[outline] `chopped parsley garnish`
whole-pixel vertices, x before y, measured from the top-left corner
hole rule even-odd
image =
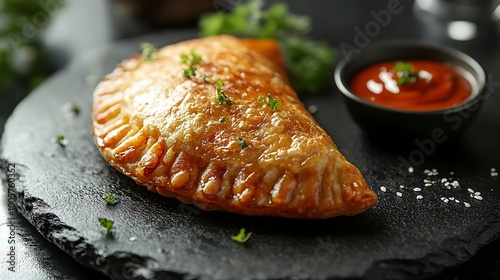
[[[238,234],[237,235],[233,235],[232,238],[235,241],[239,243],[244,243],[248,241],[251,236],[253,232],[250,232],[246,233],[245,230],[246,232],[245,228],[241,228]]]
[[[184,64],[188,64],[189,60],[189,56],[186,54],[184,53],[180,55],[181,59],[181,62]]]
[[[224,86],[222,81],[219,79],[217,82],[215,87],[216,91],[216,97],[215,99],[219,105],[222,105],[225,101],[227,105],[231,106],[233,103],[233,101],[227,97],[227,96],[222,88]]]
[[[57,135],[55,139],[55,140],[58,144],[62,146],[66,146],[68,143],[67,139],[64,139],[66,138],[62,135]]]
[[[71,112],[72,112],[76,115],[78,115],[80,112],[80,107],[75,102],[71,102],[70,107]]]
[[[274,98],[269,94],[268,95],[268,99],[267,104],[274,110],[276,110],[280,103],[280,101]],[[265,98],[261,96],[258,96],[258,101],[262,103],[264,103],[265,102]]]
[[[244,140],[240,137],[238,137],[238,142],[239,146],[243,149],[249,146],[248,145],[245,141],[246,140]]]
[[[104,218],[98,218],[98,221],[101,226],[106,229],[108,233],[112,230],[114,223],[114,221]]]
[[[107,196],[103,198],[107,204],[114,205],[118,203],[118,197],[112,194],[108,194]]]
[[[145,42],[142,42],[140,46],[142,49],[142,53],[144,56],[144,61],[151,61],[154,59],[154,55],[155,49],[153,44]]]
[[[196,70],[197,68],[193,66],[189,66],[188,68],[184,69],[184,76],[189,77],[196,76]]]
[[[272,97],[270,96],[272,95],[268,95],[268,105],[274,110],[276,110],[280,103],[280,101]]]
[[[191,65],[199,64],[202,60],[201,56],[200,55],[196,53],[194,49],[191,49],[190,53],[191,55]]]
[[[398,85],[407,85],[412,84],[416,82],[419,77],[420,79],[418,72],[415,72],[412,64],[410,63],[406,63],[402,61],[398,61],[394,67],[393,71],[395,72],[397,76],[397,80],[396,80]]]
[[[227,118],[227,116],[222,116],[221,118],[220,116],[219,122],[224,123],[226,122]]]
[[[194,49],[191,49],[191,50],[189,55],[184,53],[180,55],[181,59],[181,62],[188,65],[188,68],[184,69],[184,76],[188,77],[192,77],[196,76],[196,72],[197,68],[193,66],[199,64],[202,60],[201,56],[200,55],[196,53]]]
[[[230,12],[216,12],[202,16],[199,21],[200,36],[209,36],[221,34],[228,34],[243,37],[273,39],[277,40],[282,47],[293,88],[300,93],[315,93],[327,86],[331,81],[336,54],[333,48],[326,43],[315,41],[308,36],[311,30],[311,21],[309,17],[291,13],[285,3],[277,3],[271,4],[264,10],[264,0],[252,0],[245,2],[241,1]]]
[[[183,64],[194,65],[199,64],[202,60],[201,55],[197,54],[194,49],[191,49],[189,55],[184,53],[182,54],[181,55],[181,60]]]

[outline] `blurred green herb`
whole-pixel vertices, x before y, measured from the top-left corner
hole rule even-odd
[[[202,60],[201,56],[200,55],[196,53],[194,49],[191,49],[190,53],[190,57],[189,55],[184,53],[180,55],[181,59],[181,62],[188,65],[188,68],[185,68],[183,73],[185,74],[183,75],[189,78],[190,77],[196,76],[196,72],[197,68],[193,65],[195,65],[199,64]],[[207,80],[203,77],[205,82],[207,82]]]
[[[313,93],[318,92],[326,86],[332,79],[335,57],[335,53],[327,43],[309,40],[305,40],[298,38],[288,38],[282,47],[288,62],[288,70],[290,74],[292,82],[292,86],[299,92],[306,92]]]
[[[25,0],[21,1],[13,0],[2,0],[0,7],[1,24],[0,25],[0,93],[22,93],[18,91],[29,91],[41,84],[52,71],[46,49],[42,45],[39,34],[48,24],[53,16],[60,8],[64,4],[65,0],[58,0],[50,1],[50,5],[47,1],[31,0]]]
[[[106,229],[108,233],[112,230],[114,223],[114,221],[104,218],[98,218],[98,221],[101,226]]]
[[[248,232],[247,234],[245,228],[241,228],[238,234],[237,235],[233,235],[232,238],[235,241],[239,243],[243,243],[247,242],[253,233],[254,232]]]
[[[400,85],[407,85],[412,84],[416,82],[419,77],[420,79],[418,72],[415,72],[412,64],[410,63],[406,63],[402,61],[397,61],[395,65],[393,70],[396,74],[397,78],[397,84]]]
[[[142,53],[144,57],[144,61],[152,61],[154,58],[155,48],[153,44],[146,42],[144,42],[140,44],[141,50],[142,48]]]
[[[70,108],[71,112],[75,114],[76,115],[78,115],[80,112],[80,108],[77,103],[73,102],[70,103]]]
[[[237,5],[232,11],[227,13],[219,12],[208,14],[201,17],[199,22],[200,36],[208,36],[226,34],[243,37],[275,39],[279,41],[283,50],[293,88],[299,92],[315,93],[321,90],[331,81],[335,59],[335,52],[328,44],[311,40],[308,36],[310,29],[310,17],[291,14],[286,4],[282,3],[276,3],[270,6],[267,10],[263,10],[263,0],[250,0],[245,4]]]
[[[185,77],[189,77],[196,76],[196,70],[197,68],[193,66],[189,66],[189,67],[183,70],[184,71],[183,74]]]
[[[268,95],[268,99],[267,104],[274,110],[276,110],[280,103],[280,101],[274,98],[269,94]],[[265,98],[261,96],[258,96],[258,101],[262,103],[264,103],[265,102]]]
[[[57,143],[62,146],[65,147],[68,143],[67,139],[65,139],[64,135],[57,135],[55,138],[56,143]]]
[[[109,194],[105,197],[103,198],[107,204],[112,205],[116,205],[118,202],[118,197],[110,193],[111,194]]]

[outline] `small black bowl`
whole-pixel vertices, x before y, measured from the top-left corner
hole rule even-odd
[[[422,137],[441,138],[458,135],[465,130],[479,112],[484,99],[485,73],[481,66],[471,57],[459,51],[446,46],[425,42],[405,40],[393,40],[374,43],[363,49],[359,53],[343,59],[337,64],[334,75],[335,82],[342,94],[348,110],[355,122],[370,134],[385,135],[392,137]],[[361,98],[351,91],[348,85],[349,81],[361,70],[366,67],[381,62],[403,60],[422,59],[448,63],[454,66],[470,83],[472,87],[472,94],[467,100],[455,106],[440,110],[418,111],[399,109],[376,104]]]

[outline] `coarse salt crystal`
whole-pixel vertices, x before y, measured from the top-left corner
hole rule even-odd
[[[449,200],[454,201],[455,198],[453,197],[449,197]]]
[[[464,202],[464,206],[468,208],[469,206],[470,208],[470,204],[466,202]]]
[[[458,187],[459,186],[459,182],[455,180],[455,181],[452,182],[452,186],[454,187]]]
[[[404,186],[402,185],[398,186],[402,189],[404,189]]]
[[[412,190],[416,192],[422,191],[420,190],[422,189],[417,187]]]
[[[495,168],[491,168],[490,170],[491,172],[495,172],[497,170]]]
[[[386,192],[387,188],[386,190],[386,187],[383,186],[381,187],[380,188],[381,191]]]
[[[479,200],[483,200],[482,196],[474,196],[475,199]]]
[[[481,194],[481,192],[475,192],[474,195],[476,196],[480,196]]]
[[[447,178],[442,178],[441,181],[443,183],[447,182],[448,181]]]
[[[396,194],[398,197],[402,197],[402,193],[400,192],[396,192]]]
[[[424,198],[423,197],[422,195],[417,195],[416,199],[420,200]]]
[[[413,167],[409,167],[408,170],[409,173],[413,173],[414,172],[414,168]]]
[[[474,190],[470,188],[468,188],[468,192],[470,193],[474,193]]]
[[[493,178],[494,177],[498,176],[498,173],[497,172],[493,172],[490,174]]]
[[[129,238],[129,241],[133,242],[137,240],[137,237],[135,236],[133,236]]]

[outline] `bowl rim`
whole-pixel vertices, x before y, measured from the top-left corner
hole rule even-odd
[[[353,55],[350,59],[343,57],[337,64],[334,71],[334,81],[342,95],[354,101],[376,109],[390,111],[397,113],[402,113],[420,115],[451,113],[463,110],[475,105],[477,101],[481,96],[486,84],[486,75],[484,69],[476,60],[466,53],[446,45],[439,43],[409,39],[393,39],[374,42],[364,48],[358,53]],[[386,106],[363,99],[351,91],[347,85],[344,75],[344,71],[349,64],[356,60],[359,55],[363,52],[369,51],[370,49],[376,47],[380,48],[395,49],[399,48],[408,49],[425,49],[433,51],[437,51],[448,54],[456,59],[465,63],[477,72],[477,80],[470,71],[462,69],[472,75],[478,87],[471,93],[471,97],[456,105],[440,109],[428,110],[410,110]],[[371,62],[366,65],[370,65],[377,62]],[[456,65],[452,60],[450,63]],[[382,62],[387,60],[379,60]]]

